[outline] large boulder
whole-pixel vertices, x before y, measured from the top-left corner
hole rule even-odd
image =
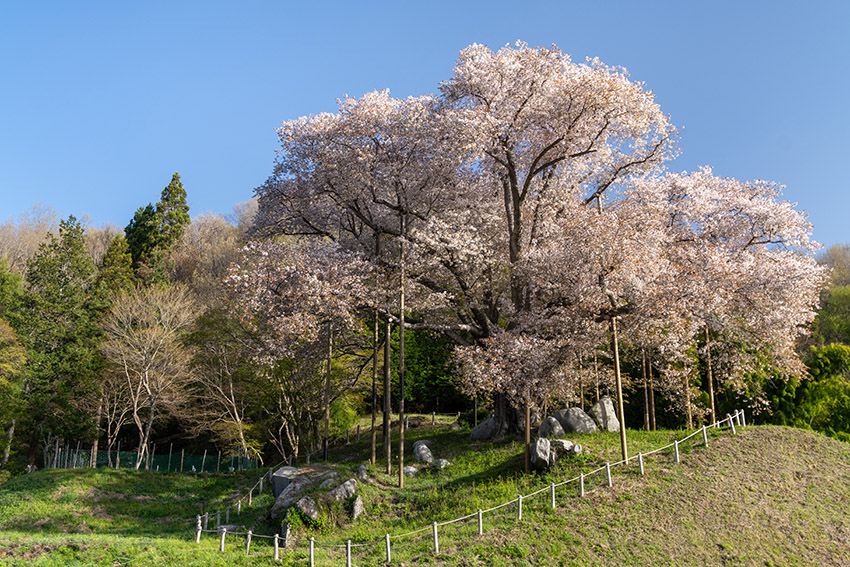
[[[434,458],[430,450],[426,444],[420,444],[414,447],[414,456],[417,462],[421,462],[429,464],[433,463]]]
[[[308,496],[304,496],[296,502],[295,507],[297,509],[313,521],[317,520],[319,516],[319,508],[315,501]]]
[[[561,437],[565,435],[564,429],[556,418],[548,415],[543,421],[539,427],[538,436],[544,438],[554,438]]]
[[[563,439],[551,439],[550,442],[550,449],[561,454],[565,454],[571,451],[574,445],[575,444],[571,441]]]
[[[423,445],[429,448],[430,449],[434,444],[434,440],[432,439],[420,439],[422,440],[418,440],[413,443],[413,449],[414,453],[415,453],[418,447]]]
[[[537,470],[543,470],[554,464],[551,458],[550,444],[548,439],[544,438],[539,438],[534,442],[532,443],[530,448],[531,462],[532,467]]]
[[[272,488],[275,498],[279,497],[282,492],[290,483],[293,478],[299,475],[299,470],[295,467],[287,466],[283,466],[272,474]]]
[[[364,502],[362,496],[358,495],[352,504],[352,508],[351,512],[353,520],[356,520],[359,516],[363,514],[365,510]]]
[[[349,498],[355,494],[357,486],[357,481],[352,478],[327,493],[328,498],[338,501],[343,501]]]
[[[405,466],[403,469],[403,474],[406,476],[415,476],[418,474],[419,470],[417,467],[413,466]]]
[[[491,417],[475,426],[469,436],[474,440],[485,441],[494,438],[498,432],[498,425],[495,419]]]
[[[592,418],[580,408],[575,407],[556,411],[553,416],[559,421],[565,432],[584,433],[594,433],[598,432],[598,428]]]
[[[270,514],[273,520],[280,515],[287,509],[294,505],[311,487],[313,483],[312,479],[305,475],[293,477],[289,483],[276,499],[275,503],[272,508]]]
[[[620,423],[617,417],[613,402],[610,397],[605,396],[592,406],[589,412],[596,422],[602,431],[617,432],[620,430]]]

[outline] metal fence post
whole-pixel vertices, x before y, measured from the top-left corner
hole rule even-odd
[[[433,536],[434,554],[439,556],[439,549],[438,530],[438,526],[437,522],[433,522]]]

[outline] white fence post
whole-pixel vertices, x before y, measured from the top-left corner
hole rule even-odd
[[[309,541],[309,563],[310,567],[314,567],[315,561],[315,538],[310,536]]]
[[[678,444],[678,440],[674,440],[674,447],[676,464],[681,462],[680,457],[679,447]]]
[[[391,564],[391,550],[390,535],[386,533],[385,538],[386,556],[386,560],[387,564]]]
[[[550,484],[551,509],[556,509],[556,501],[555,488],[555,484],[554,482]]]
[[[248,530],[247,534],[246,545],[246,556],[250,556],[250,550],[252,535],[252,530]]]
[[[610,463],[606,463],[606,472],[608,487],[612,487],[613,486],[611,472]]]
[[[520,494],[517,499],[518,508],[517,509],[517,520],[520,521],[522,520],[522,502],[523,498]]]
[[[733,417],[728,414],[727,415],[727,419],[731,428],[733,435],[737,435],[736,430],[734,422],[732,418]]]
[[[641,476],[645,474],[644,463],[642,453],[638,453],[638,457],[640,472]]]
[[[273,555],[274,561],[279,561],[279,535],[275,532],[273,541],[274,547]],[[312,567],[312,563],[311,561],[311,565]]]
[[[352,567],[351,558],[351,541],[350,539],[346,541],[346,567]]]
[[[200,515],[197,515],[196,536],[196,543],[200,543],[200,541],[202,530],[202,520]]]
[[[480,508],[477,513],[478,519],[478,536],[483,535],[483,512]]]
[[[740,410],[740,413],[742,421],[742,426],[745,427],[747,426],[746,419],[746,415],[744,410]]]
[[[223,527],[222,527],[220,531],[220,552],[224,552],[225,540],[227,529]]]
[[[439,556],[439,549],[438,530],[438,526],[437,522],[433,522],[433,536],[434,554]]]
[[[708,446],[708,441],[706,427],[704,424],[702,427],[702,434],[705,447],[706,446]]]
[[[579,481],[580,491],[580,497],[584,497],[585,495],[584,473],[580,473]]]
[[[241,516],[241,500],[238,500],[237,503],[237,516]]]

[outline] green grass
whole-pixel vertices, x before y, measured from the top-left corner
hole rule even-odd
[[[604,472],[586,479],[586,496],[580,499],[576,482],[557,489],[557,510],[550,509],[548,491],[523,502],[523,521],[517,521],[515,505],[484,515],[485,534],[478,537],[476,519],[439,528],[441,555],[433,557],[431,530],[392,542],[394,565],[478,566],[567,565],[850,565],[850,446],[810,432],[776,427],[747,427],[734,437],[728,432],[712,432],[708,448],[701,447],[701,435],[681,447],[682,463],[676,464],[671,452],[646,458],[646,475],[641,477],[636,464],[612,469],[614,486],[608,488]],[[270,540],[254,540],[250,557],[245,557],[244,537],[228,539],[226,553],[219,553],[216,535],[205,534],[200,545],[193,543],[195,513],[234,505],[234,495],[256,482],[258,471],[216,477],[105,470],[44,471],[11,480],[0,486],[0,565],[270,565]],[[493,443],[471,443],[467,431],[451,432],[444,426],[422,426],[408,431],[405,463],[413,463],[411,443],[419,438],[434,438],[433,455],[451,460],[453,467],[405,479],[405,489],[396,489],[397,477],[371,467],[375,485],[359,484],[368,511],[353,523],[341,507],[318,528],[297,527],[298,548],[282,552],[282,565],[307,565],[306,537],[333,544],[381,541],[386,533],[397,535],[491,507],[620,459],[619,437],[615,434],[576,436],[586,451],[545,474],[522,475],[522,443],[510,440]],[[333,461],[347,475],[368,458],[368,433],[359,441],[333,449]],[[630,453],[647,452],[684,436],[685,431],[629,432]],[[264,517],[272,499],[268,491],[240,516],[240,523],[268,535],[278,529]],[[383,541],[379,545],[353,548],[354,565],[378,565],[384,562]],[[345,565],[344,548],[317,547],[317,565]]]

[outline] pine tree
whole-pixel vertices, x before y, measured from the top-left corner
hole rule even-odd
[[[96,286],[100,295],[113,295],[132,286],[134,281],[134,276],[132,268],[132,258],[127,239],[119,234],[114,237],[106,251],[101,265],[98,271]]]
[[[180,179],[179,172],[175,172],[169,185],[163,189],[160,200],[156,206],[156,216],[158,232],[157,245],[164,250],[170,250],[179,240],[182,236],[186,226],[190,223],[189,208],[187,201],[187,195]]]

